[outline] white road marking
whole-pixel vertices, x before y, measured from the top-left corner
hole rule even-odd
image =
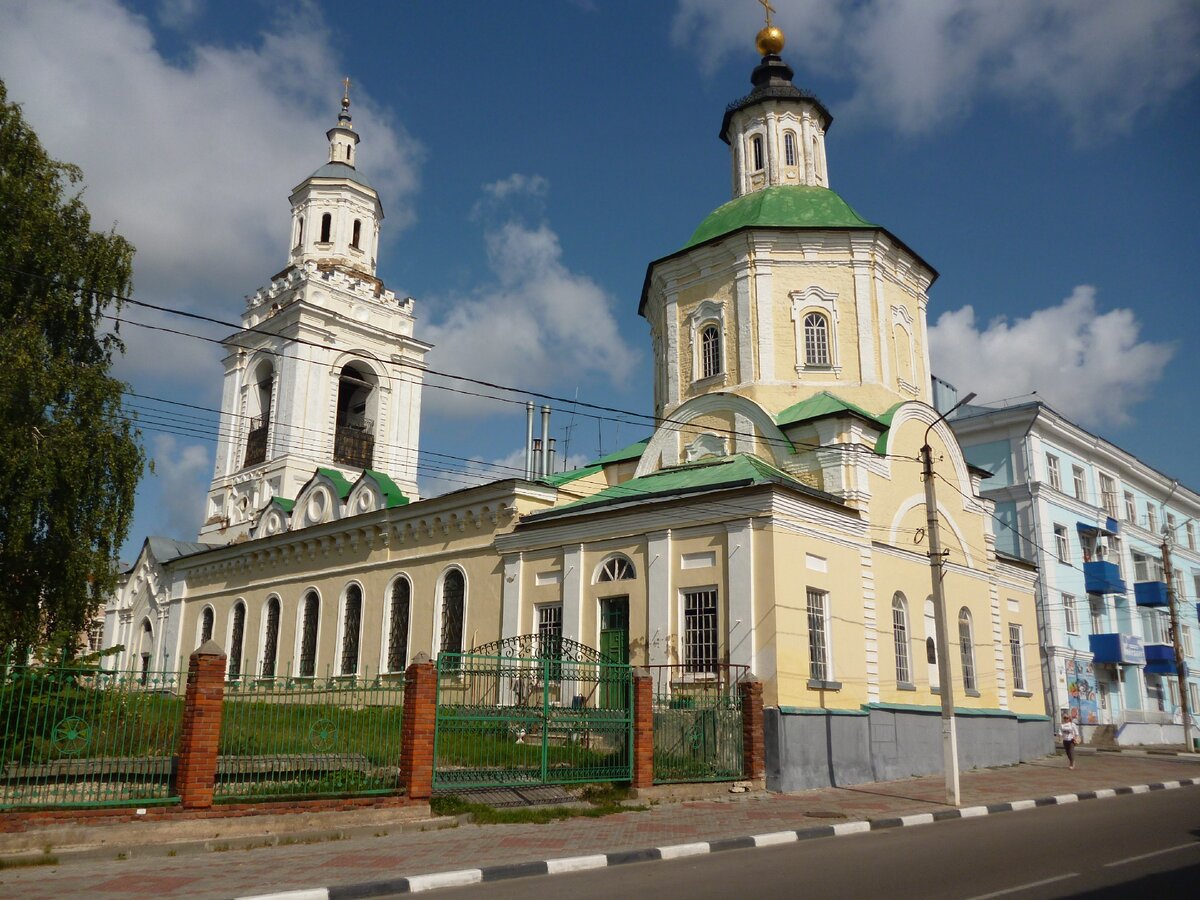
[[[554,874],[581,871],[598,868],[607,867],[607,857],[603,854],[597,854],[553,859],[547,860],[548,874]]]
[[[904,826],[909,826],[933,823],[934,819],[932,813],[923,813],[899,817]]]
[[[328,900],[328,888],[316,888],[314,889],[305,889],[249,896],[238,898],[238,900]]]
[[[1114,867],[1142,860],[1183,849],[1190,849],[1200,848],[1200,840],[1187,843],[1143,854],[1104,864],[1107,867]]]
[[[1094,792],[1096,799],[1103,799],[1115,797],[1116,793],[1114,789],[1100,789]]]
[[[438,888],[470,885],[482,882],[482,873],[480,869],[466,869],[461,870],[408,877],[409,891],[413,893],[426,891]]]
[[[1140,785],[1132,787],[1132,793],[1137,794],[1148,793],[1150,789],[1148,785]]]
[[[657,848],[660,853],[661,859],[666,860],[686,857],[705,854],[709,852],[711,846],[706,842],[696,842]]]
[[[1064,880],[1069,878],[1078,877],[1079,873],[1069,873],[1062,875],[1053,877],[1034,882],[1024,884],[969,898],[969,900],[985,900],[1045,885]]]
[[[1181,787],[1181,783],[1178,781],[1169,781],[1167,782],[1163,782],[1163,787],[1168,790],[1172,789],[1176,789]]]
[[[775,845],[788,843],[797,841],[797,835],[795,831],[785,831],[765,834],[754,835],[753,839],[758,847]]]
[[[988,810],[986,806],[976,806],[974,807],[968,807],[960,810],[960,818],[968,818],[988,815]]]
[[[1054,798],[1057,804],[1061,805],[1079,802],[1078,794],[1066,794],[1064,795],[1058,795]]]
[[[1012,801],[1010,805],[1013,811],[1018,811],[1033,808],[1036,806],[1036,801],[1032,800],[1020,800],[1018,801]]]

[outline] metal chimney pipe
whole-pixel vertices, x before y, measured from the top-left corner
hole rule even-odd
[[[533,441],[534,419],[534,403],[530,400],[526,405],[527,416],[526,439],[525,469],[524,476],[525,480],[531,480],[533,473]]]
[[[556,449],[556,439],[550,437],[549,441],[548,458],[548,465],[547,474],[551,474],[554,472]]]
[[[543,477],[549,473],[550,428],[550,419],[551,409],[548,405],[544,405],[541,410],[542,418],[542,440],[541,444],[542,452],[542,456],[540,470],[540,475]]]
[[[542,459],[542,441],[539,437],[532,440],[532,463],[531,476],[534,480],[542,476],[539,469]]]

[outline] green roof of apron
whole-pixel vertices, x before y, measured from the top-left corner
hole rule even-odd
[[[782,185],[755,191],[724,204],[705,217],[684,248],[689,248],[745,227],[863,228],[879,227],[864,219],[837,194],[828,188],[800,185]]]

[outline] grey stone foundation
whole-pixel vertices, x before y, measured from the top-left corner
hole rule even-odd
[[[942,772],[942,737],[940,711],[934,707],[910,707],[880,704],[854,711],[813,709],[769,708],[764,711],[767,789],[782,792],[883,781]],[[1035,759],[1055,751],[1052,724],[1045,716],[1021,716],[1001,710],[968,710],[955,715],[960,766],[963,770],[1010,764]]]

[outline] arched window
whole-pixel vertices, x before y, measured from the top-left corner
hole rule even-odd
[[[266,678],[274,678],[276,670],[280,624],[280,600],[276,597],[272,597],[267,601],[263,641],[263,653],[261,665],[261,677]]]
[[[635,569],[631,561],[623,556],[613,556],[604,562],[597,578],[598,582],[609,582],[634,579],[636,575]]]
[[[303,216],[298,217],[298,222],[296,242],[296,247],[302,246],[304,234],[304,220]]]
[[[906,602],[902,593],[898,592],[894,594],[892,605],[893,631],[897,682],[903,684],[911,683],[911,676],[909,646],[909,639]]]
[[[795,134],[790,131],[786,131],[784,137],[785,164],[790,167],[796,165],[796,145]]]
[[[350,363],[344,366],[339,375],[335,429],[334,460],[339,463],[360,468],[370,468],[373,458],[373,419],[369,417],[374,399],[375,386],[373,373],[361,364]]]
[[[461,653],[463,648],[465,580],[461,570],[454,568],[447,571],[443,578],[441,591],[440,630],[440,652]]]
[[[270,424],[274,379],[274,371],[270,360],[263,360],[254,372],[253,381],[255,385],[250,398],[251,415],[248,432],[243,467],[260,464],[265,461]]]
[[[701,378],[713,377],[721,372],[721,359],[720,332],[716,326],[711,324],[704,327],[701,333]]]
[[[205,607],[201,614],[197,644],[197,647],[212,639],[214,624],[214,612],[212,607]]]
[[[330,213],[326,213],[322,215],[321,226],[321,230],[320,241],[324,243],[330,242],[331,236],[331,231],[332,217]]]
[[[760,171],[764,168],[763,151],[763,145],[761,136],[756,135],[752,139],[751,143],[753,160],[753,171]]]
[[[347,144],[345,151],[346,160],[349,161],[351,158],[352,145]]]
[[[351,246],[356,249],[360,249],[361,225],[361,220],[356,219],[353,224]]]
[[[143,620],[141,632],[140,653],[139,663],[140,667],[139,678],[140,684],[146,685],[149,678],[150,663],[153,653],[153,629],[149,618]]]
[[[242,661],[246,612],[245,604],[240,601],[234,605],[231,615],[228,663],[228,679],[232,681],[239,679],[242,672]]]
[[[828,321],[824,315],[818,312],[810,312],[805,315],[803,324],[804,336],[805,366],[826,367],[830,365],[828,329]]]
[[[928,675],[930,688],[935,690],[940,687],[940,677],[936,645],[936,621],[933,601],[931,597],[925,601],[924,612],[926,654],[928,667]]]
[[[403,672],[407,662],[407,650],[409,635],[411,585],[407,578],[401,577],[396,579],[392,586],[388,636],[387,667],[390,672]]]
[[[357,675],[360,639],[362,603],[362,590],[357,584],[352,584],[347,588],[344,602],[343,623],[339,673],[344,676]]]
[[[303,601],[299,673],[300,677],[314,677],[316,669],[317,642],[320,607],[320,600],[318,594],[314,591],[309,591]]]
[[[963,684],[966,691],[976,691],[975,665],[971,621],[971,617],[968,609],[964,606],[960,611],[958,619],[959,633],[963,673]]]

